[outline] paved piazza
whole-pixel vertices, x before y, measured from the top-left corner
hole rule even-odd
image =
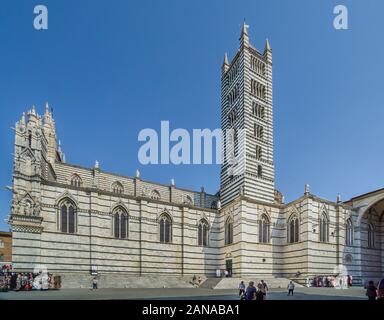
[[[84,289],[64,289],[55,291],[3,292],[0,293],[0,300],[72,300],[105,300],[128,299],[171,299],[184,300],[188,299],[195,300],[238,300],[237,290],[217,290],[197,288],[193,289],[170,289],[100,289],[96,290]],[[299,288],[295,290],[294,296],[287,296],[287,292],[280,289],[271,289],[268,294],[268,300],[366,300],[365,291],[363,288],[355,288],[341,290],[330,288]]]

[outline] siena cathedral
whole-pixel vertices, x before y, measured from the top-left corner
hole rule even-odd
[[[307,278],[322,275],[334,275],[335,266],[343,266],[352,277],[364,281],[376,279],[383,276],[384,248],[384,188],[344,201],[338,195],[334,201],[323,199],[311,193],[307,184],[302,196],[292,202],[284,203],[284,197],[275,187],[273,150],[272,51],[267,39],[263,52],[256,49],[249,41],[248,27],[244,24],[241,31],[238,50],[230,61],[225,54],[221,72],[221,125],[223,130],[234,129],[233,145],[224,141],[224,157],[220,178],[220,191],[214,195],[206,193],[203,188],[198,192],[177,187],[173,180],[168,186],[142,179],[138,170],[132,177],[102,171],[97,161],[92,169],[67,163],[56,133],[54,117],[47,104],[43,116],[38,115],[34,107],[17,122],[15,128],[14,162],[11,212],[8,219],[13,235],[13,268],[19,272],[32,271],[38,266],[43,266],[51,273],[60,275],[65,279],[86,277],[96,270],[98,275],[127,277],[152,276],[190,278],[194,275],[205,277],[215,277],[218,270],[227,270],[229,277],[282,277],[301,283]],[[229,155],[238,156],[239,152],[244,154],[235,164],[229,163]]]

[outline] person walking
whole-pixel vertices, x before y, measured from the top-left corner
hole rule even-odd
[[[366,296],[368,297],[368,300],[376,300],[377,294],[377,289],[373,282],[374,281],[369,281],[366,292]]]
[[[239,296],[241,297],[245,292],[245,286],[244,281],[241,281],[239,285]]]
[[[267,294],[267,293],[269,289],[267,283],[263,280],[261,280],[261,283],[263,287],[265,294],[265,299]]]
[[[92,282],[92,289],[94,290],[98,289],[98,281],[96,276],[94,276]]]
[[[266,289],[265,291],[264,287],[262,283],[260,283],[257,285],[256,300],[265,300],[266,298]]]
[[[246,290],[246,300],[255,300],[256,298],[256,288],[254,287],[254,283],[255,282],[251,281],[250,280],[249,285]]]
[[[287,297],[288,296],[289,296],[291,293],[293,297],[293,294],[295,286],[292,281],[290,281],[287,287],[288,291]]]

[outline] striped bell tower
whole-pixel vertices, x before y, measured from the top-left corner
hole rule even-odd
[[[221,202],[224,205],[240,195],[268,203],[274,203],[274,173],[273,150],[273,115],[272,92],[272,52],[268,40],[266,40],[264,51],[260,52],[249,43],[248,27],[244,21],[241,32],[239,50],[230,62],[226,53],[222,65],[221,88],[221,126],[224,132],[223,155],[223,161],[221,169],[221,186],[220,190]]]

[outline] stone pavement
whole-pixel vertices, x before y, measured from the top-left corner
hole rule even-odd
[[[68,289],[44,291],[16,292],[0,292],[0,300],[100,300],[135,299],[171,299],[184,300],[188,299],[195,300],[238,300],[237,290],[215,289],[217,290],[198,288],[177,288],[135,289],[128,288],[126,289],[100,289],[96,290],[84,289]],[[287,292],[280,289],[273,289],[268,292],[268,300],[366,300],[365,291],[363,288],[354,287],[349,289],[344,290],[331,288],[297,288],[293,296],[287,296]]]

